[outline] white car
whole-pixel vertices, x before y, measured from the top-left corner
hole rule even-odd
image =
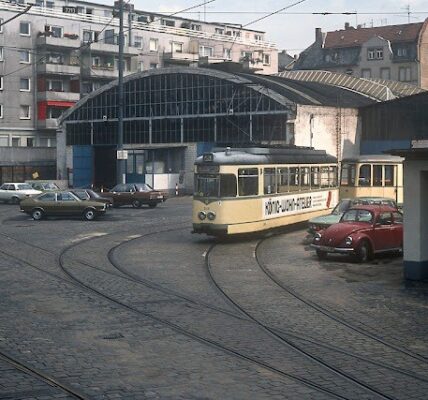
[[[35,196],[43,192],[33,189],[31,185],[27,183],[5,183],[0,186],[0,201],[9,202],[13,204],[17,204],[23,199],[29,197]]]

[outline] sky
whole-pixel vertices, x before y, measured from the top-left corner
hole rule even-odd
[[[409,22],[423,22],[428,16],[428,0],[333,0],[300,0],[302,2],[287,9],[284,13],[271,16],[256,23],[248,25],[248,28],[265,31],[267,40],[276,44],[279,50],[285,49],[291,55],[297,54],[310,45],[314,41],[315,27],[321,27],[323,32],[343,29],[345,21],[353,25],[365,23],[365,27],[398,24],[403,24]],[[249,0],[215,0],[209,4],[196,8],[190,12],[177,15],[188,18],[220,22],[230,22],[245,25],[272,12],[299,2],[299,0],[268,0],[263,1]],[[204,0],[131,0],[136,9],[169,14],[204,2]],[[332,12],[339,13],[348,12],[357,13],[357,15],[311,15],[315,12]],[[114,1],[94,0],[101,3],[110,4]],[[406,14],[410,8],[410,17]]]

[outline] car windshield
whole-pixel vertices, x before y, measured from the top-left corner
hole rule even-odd
[[[18,185],[18,190],[31,190],[33,189],[31,185],[27,184],[18,184],[17,187]]]
[[[366,210],[352,209],[348,211],[342,216],[341,222],[358,222],[371,223],[373,220],[373,215],[370,211]]]
[[[340,215],[347,211],[349,209],[350,205],[350,200],[341,200],[336,206],[333,210],[332,213],[334,215]]]
[[[54,183],[48,182],[43,184],[43,188],[46,190],[59,190],[59,187]]]

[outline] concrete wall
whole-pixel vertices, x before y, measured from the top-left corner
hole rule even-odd
[[[359,154],[359,143],[361,135],[361,126],[357,109],[344,108],[340,109],[332,107],[308,106],[300,105],[297,108],[297,112],[294,124],[294,145],[313,147],[317,149],[323,149],[340,159],[344,157],[351,157]],[[341,144],[340,149],[341,154],[337,155],[337,128],[338,120],[340,120],[339,128],[340,140]]]
[[[425,160],[406,160],[404,164],[404,257],[405,277],[408,279],[428,279],[428,246],[425,244],[428,237],[428,211],[426,205],[428,202],[428,162]]]
[[[31,148],[25,147],[0,147],[0,165],[9,165],[30,164],[33,162],[54,162],[56,159],[56,148],[42,147]]]

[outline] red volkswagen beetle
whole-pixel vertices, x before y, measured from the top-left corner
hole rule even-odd
[[[403,215],[394,208],[389,206],[375,205],[354,207],[343,214],[339,223],[334,224],[316,234],[311,245],[315,249],[319,259],[325,258],[328,253],[340,253],[353,255],[360,262],[365,262],[378,253],[393,251],[402,251],[403,241]]]

